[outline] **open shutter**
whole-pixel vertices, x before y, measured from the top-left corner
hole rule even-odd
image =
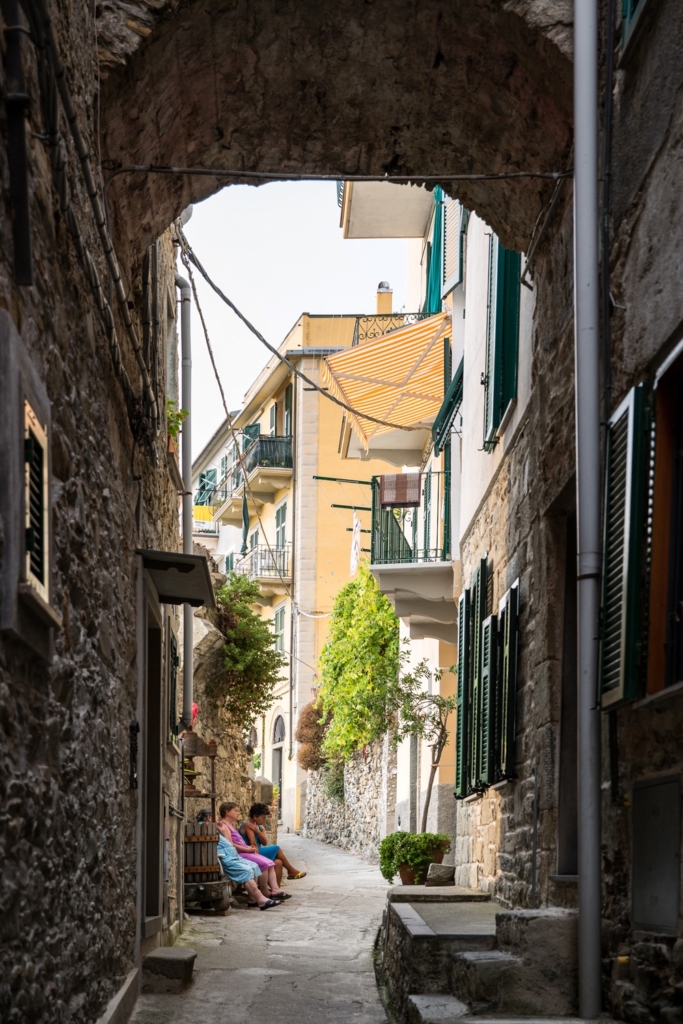
[[[211,504],[213,493],[217,485],[217,468],[211,468],[199,473],[198,487],[194,502],[197,506],[206,506]]]
[[[260,436],[260,424],[252,424],[243,428],[243,437],[242,450],[245,451],[251,444],[254,440]]]
[[[485,403],[484,448],[490,453],[498,441],[498,428],[509,404],[516,396],[517,382],[521,257],[519,253],[502,247],[496,236],[492,234],[489,240],[489,270],[485,385],[486,389]]]
[[[641,384],[631,390],[609,422],[607,445],[603,565],[602,624],[600,662],[600,686],[602,708],[611,708],[638,696],[643,650],[639,612],[643,597],[643,580],[644,528],[646,509],[648,440],[645,385]]]
[[[271,436],[276,436],[277,432],[277,404],[273,403],[270,407],[269,416],[269,431]]]
[[[499,664],[497,690],[496,725],[495,774],[496,781],[515,777],[515,749],[518,631],[519,587],[517,581],[505,594],[499,604],[498,629],[498,646]]]
[[[470,790],[480,789],[478,775],[481,734],[480,730],[481,708],[482,637],[482,625],[486,616],[487,560],[483,557],[478,568],[473,572],[471,584],[471,679],[470,746]]]
[[[482,639],[481,696],[478,781],[480,787],[490,786],[495,781],[494,772],[494,763],[497,661],[497,621],[495,615],[491,615],[482,622]]]
[[[456,734],[455,787],[455,797],[459,799],[467,796],[469,792],[468,749],[468,732],[470,684],[470,589],[465,589],[459,598],[458,607],[458,650],[457,673]]]
[[[286,387],[284,399],[284,436],[288,437],[292,436],[292,410],[293,388],[291,384]]]

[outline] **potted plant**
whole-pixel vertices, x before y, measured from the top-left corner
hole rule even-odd
[[[450,837],[444,834],[432,833],[422,833],[418,834],[400,831],[388,835],[381,841],[379,850],[381,874],[390,884],[396,874],[400,875],[402,883],[406,885],[420,885],[424,883],[430,863],[441,863],[445,854],[450,848]]]

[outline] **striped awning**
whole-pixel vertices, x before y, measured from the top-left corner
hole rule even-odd
[[[451,323],[449,313],[440,313],[367,342],[327,357],[323,377],[331,393],[356,410],[356,414],[347,414],[362,445],[367,450],[371,439],[399,427],[407,430],[431,427],[444,399],[444,339],[450,337]],[[396,426],[381,425],[364,418],[363,414],[387,421]]]

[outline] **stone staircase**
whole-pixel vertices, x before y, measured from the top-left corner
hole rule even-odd
[[[522,1021],[563,1018],[564,1024],[577,1013],[577,912],[560,908],[508,911],[481,894],[433,902],[426,889],[409,902],[396,902],[390,893],[382,927],[380,955],[384,987],[397,1020],[403,1024],[448,1024],[465,1021],[469,1018],[482,1024],[483,1017]]]

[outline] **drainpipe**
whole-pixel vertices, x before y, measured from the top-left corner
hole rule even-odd
[[[579,926],[578,945],[579,969],[579,1014],[584,1019],[596,1018],[601,1010],[600,741],[600,711],[598,705],[598,631],[601,559],[600,515],[601,499],[599,387],[598,157],[598,0],[576,0],[574,11],[574,270],[577,494],[578,665]]]
[[[182,519],[183,553],[192,554],[192,505],[191,406],[192,365],[191,354],[191,290],[189,282],[176,272],[175,283],[180,292],[181,316],[181,407],[188,413],[182,427],[181,465],[183,485],[182,506]],[[192,724],[193,680],[193,609],[187,602],[183,607],[184,623],[183,689],[182,725],[189,730]]]

